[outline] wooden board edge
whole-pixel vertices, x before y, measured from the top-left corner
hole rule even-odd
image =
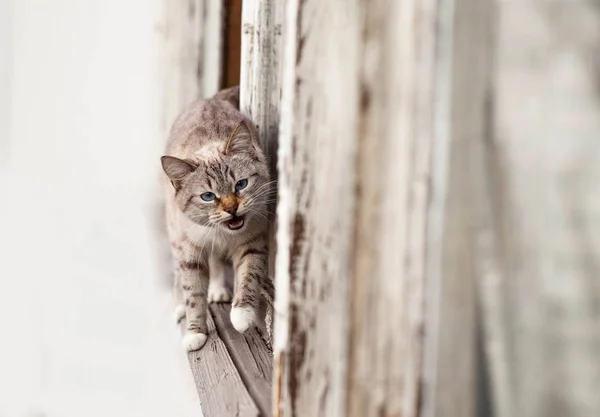
[[[268,417],[272,416],[272,375],[273,369],[272,354],[260,333],[255,328],[243,335],[237,332],[230,323],[229,314],[232,307],[228,304],[212,304],[210,308],[219,336],[226,346],[230,356],[237,369],[246,388],[258,407],[262,416]]]
[[[246,388],[239,373],[230,356],[227,348],[220,338],[210,313],[207,317],[209,333],[207,342],[201,349],[187,354],[195,385],[199,396],[204,417],[257,417],[261,416],[256,404]],[[185,326],[182,324],[182,332]]]

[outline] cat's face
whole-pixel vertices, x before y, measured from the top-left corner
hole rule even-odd
[[[198,153],[198,161],[192,162],[166,156],[162,159],[164,169],[176,189],[176,202],[185,215],[194,222],[201,225],[216,228],[230,234],[240,233],[253,225],[267,221],[267,206],[272,196],[268,170],[262,152],[250,139],[243,137],[236,137],[237,142],[226,152],[220,148],[218,143],[203,149]]]

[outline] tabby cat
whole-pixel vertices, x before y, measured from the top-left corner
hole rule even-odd
[[[175,291],[180,302],[178,309],[180,316],[186,316],[186,333],[182,342],[188,351],[199,350],[207,340],[207,302],[229,302],[232,295],[225,283],[226,262],[231,262],[235,271],[236,285],[230,317],[234,328],[241,333],[260,323],[262,307],[272,305],[274,293],[273,285],[268,275],[268,235],[269,221],[267,209],[273,191],[266,159],[259,145],[256,127],[239,112],[239,89],[236,87],[222,91],[210,99],[193,102],[178,118],[173,125],[165,154],[161,159],[163,169],[169,182],[166,187],[166,205],[167,225],[175,267]]]

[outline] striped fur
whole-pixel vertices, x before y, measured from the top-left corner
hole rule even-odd
[[[187,334],[207,333],[206,316],[208,302],[230,301],[231,295],[225,285],[224,272],[227,261],[233,264],[236,278],[236,288],[232,305],[232,322],[239,332],[255,325],[264,304],[272,305],[274,294],[273,284],[268,275],[268,245],[267,234],[270,218],[267,207],[274,197],[265,157],[258,144],[256,128],[237,109],[239,89],[235,88],[222,91],[211,99],[195,101],[174,123],[162,163],[165,174],[166,209],[168,233],[170,237],[175,271],[175,292],[179,300],[185,307]],[[188,350],[199,349],[198,341],[206,338],[187,337],[185,344]],[[212,193],[215,199],[204,201],[203,193]],[[242,190],[235,187],[245,181],[247,185]],[[241,218],[243,226],[238,229]]]

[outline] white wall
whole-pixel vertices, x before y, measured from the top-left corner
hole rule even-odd
[[[160,1],[0,0],[0,340],[0,416],[38,415],[63,417],[98,416],[200,416],[199,405],[185,358],[179,346],[177,330],[171,321],[168,295],[158,286],[151,223],[162,139],[158,137],[160,86],[157,81]]]

